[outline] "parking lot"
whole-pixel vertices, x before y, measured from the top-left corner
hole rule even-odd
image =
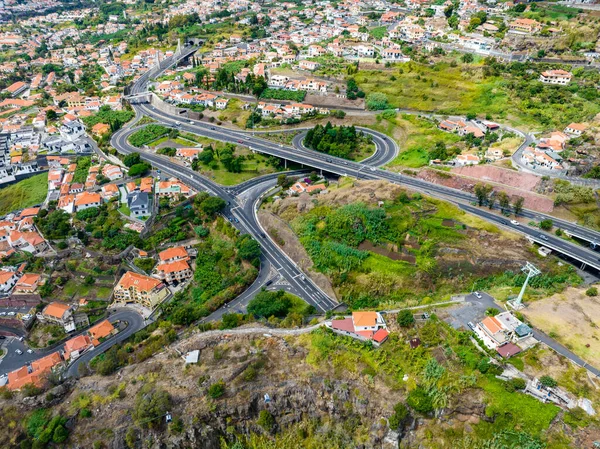
[[[0,339],[0,348],[6,349],[6,354],[0,361],[0,374],[6,374],[40,357],[39,352],[28,347],[25,344],[20,338],[11,336]],[[21,355],[16,351],[21,351]]]
[[[479,292],[481,298],[477,298],[474,294],[469,294],[465,296],[465,303],[447,310],[449,317],[447,320],[452,327],[456,329],[464,328],[466,330],[470,329],[468,322],[475,323],[485,318],[485,311],[491,307],[502,310],[495,302],[491,296],[483,292]]]

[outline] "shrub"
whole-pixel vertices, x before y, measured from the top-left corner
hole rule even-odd
[[[597,287],[591,287],[587,289],[586,292],[585,292],[587,296],[594,297],[598,295],[598,291]]]
[[[167,392],[153,384],[146,384],[137,395],[134,407],[133,416],[139,425],[149,428],[158,427],[161,421],[158,417],[162,417],[171,407],[171,398]]]
[[[257,421],[257,424],[267,431],[270,431],[273,427],[275,423],[275,420],[272,414],[267,410],[261,410],[259,414],[259,417]]]
[[[391,429],[398,429],[402,423],[408,415],[408,410],[403,403],[397,403],[394,407],[394,413],[389,419],[389,425]]]
[[[417,387],[417,388],[409,393],[406,403],[410,407],[414,410],[418,412],[423,414],[427,414],[432,413],[434,409],[433,404],[431,399],[425,390],[421,387]]]
[[[225,394],[225,384],[223,380],[222,379],[217,382],[209,386],[208,390],[208,394],[211,398],[216,399],[220,398],[221,397]]]
[[[547,231],[551,230],[553,226],[553,221],[550,219],[545,219],[540,222],[540,228]]]
[[[557,381],[550,376],[546,375],[545,376],[541,376],[539,380],[540,384],[546,387],[552,388],[557,386]]]
[[[398,314],[397,319],[397,323],[402,327],[409,327],[415,322],[413,314],[410,310],[401,310]]]

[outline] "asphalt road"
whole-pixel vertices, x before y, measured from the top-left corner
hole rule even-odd
[[[123,341],[134,333],[143,328],[146,324],[141,316],[136,312],[130,309],[120,308],[108,317],[109,321],[114,324],[118,322],[127,323],[126,327],[113,337],[108,339],[100,345],[76,360],[67,370],[65,374],[66,377],[77,376],[78,366],[83,362],[88,363],[92,358],[108,349],[113,345]],[[54,352],[64,349],[64,343],[51,349],[33,349],[33,353],[29,354],[26,350],[30,349],[25,343],[14,337],[7,337],[2,346],[8,351],[6,355],[0,362],[0,373],[8,373]],[[18,349],[24,353],[20,355],[15,352]]]

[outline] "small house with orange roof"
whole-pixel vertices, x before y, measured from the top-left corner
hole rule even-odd
[[[177,282],[182,282],[192,277],[193,273],[187,261],[185,260],[179,260],[167,263],[163,263],[156,266],[154,276],[170,284]]]
[[[141,192],[150,193],[152,193],[153,183],[153,178],[149,177],[145,177],[141,179],[141,180],[139,188]]]
[[[100,339],[105,339],[117,332],[115,328],[108,320],[104,320],[99,323],[91,327],[88,331],[92,343],[95,347],[100,343]]]
[[[11,291],[16,284],[19,278],[19,273],[16,271],[0,270],[0,292],[7,293]]]
[[[364,341],[371,341],[377,346],[386,341],[389,335],[385,321],[380,313],[369,311],[364,312],[354,312],[351,317],[347,317],[342,319],[335,319],[327,324],[334,332]]]
[[[108,200],[112,198],[120,196],[119,195],[119,191],[118,187],[114,184],[107,184],[102,187],[102,195],[105,200]]]
[[[176,247],[172,247],[160,252],[158,255],[161,263],[170,263],[181,260],[189,260],[189,255],[186,249],[182,246],[178,246]]]
[[[86,351],[93,346],[92,342],[90,337],[86,335],[79,335],[67,341],[64,346],[64,356],[65,360],[74,360]]]
[[[42,277],[40,274],[34,273],[24,273],[18,281],[15,286],[15,293],[35,293],[35,292],[41,283]]]
[[[42,322],[47,322],[56,324],[64,326],[72,320],[73,312],[73,308],[69,305],[64,303],[56,302],[51,302],[41,312],[37,314],[37,318]]]
[[[84,210],[93,207],[99,207],[102,201],[100,193],[90,192],[82,192],[77,195],[75,199],[75,211]]]

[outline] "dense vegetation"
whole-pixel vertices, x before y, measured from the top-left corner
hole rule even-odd
[[[164,126],[156,124],[149,124],[143,128],[133,133],[129,138],[129,143],[136,147],[140,147],[149,143],[163,136],[168,135],[171,131],[170,129]]]
[[[84,117],[83,120],[87,127],[90,128],[99,123],[103,123],[110,126],[111,133],[113,133],[122,127],[123,125],[134,117],[134,112],[130,110],[113,111],[109,106],[106,105],[101,107],[97,113],[88,117]]]
[[[291,91],[279,89],[271,88],[266,88],[261,94],[261,99],[286,100],[297,102],[303,102],[306,95],[306,91]]]
[[[365,147],[371,145],[372,139],[370,135],[365,135],[361,132],[357,132],[355,126],[333,126],[329,121],[325,126],[317,124],[313,129],[309,130],[304,140],[304,144],[309,148],[341,158],[353,159],[356,154]]]
[[[470,231],[460,221],[462,214],[447,204],[433,200],[425,200],[418,194],[402,193],[380,208],[372,208],[360,202],[334,207],[323,203],[302,214],[286,210],[281,212],[282,216],[292,217],[291,224],[318,271],[327,275],[345,302],[354,308],[377,307],[380,303],[392,304],[431,298],[441,299],[470,287],[479,278],[482,288],[490,283],[505,285],[503,279],[511,280],[511,286],[523,281],[501,268],[494,269],[494,274],[489,274],[465,260],[446,261],[444,254],[475,251],[470,246],[470,240],[479,238],[476,231]],[[549,265],[527,294],[547,293],[578,282],[576,274],[566,267]],[[465,215],[462,219],[471,223]]]

